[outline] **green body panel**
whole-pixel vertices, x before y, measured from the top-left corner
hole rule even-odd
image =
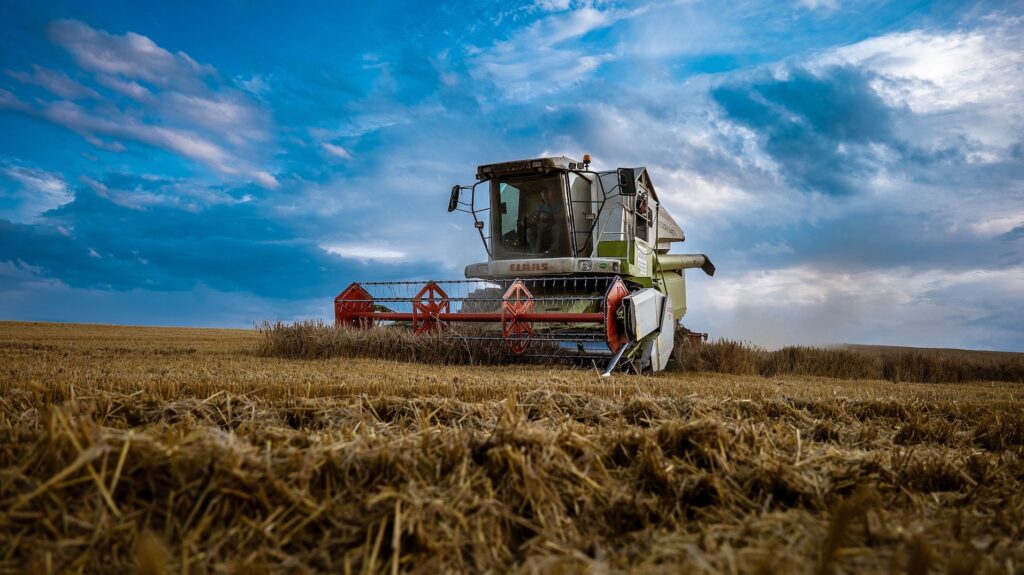
[[[673,308],[675,321],[680,321],[686,312],[685,277],[682,272],[669,271],[659,274],[660,285],[659,290],[670,296]]]
[[[597,257],[615,258],[621,260],[621,274],[624,279],[644,287],[655,287],[652,275],[657,262],[656,255],[653,249],[640,242],[614,241],[603,241],[598,244],[597,251]],[[646,256],[641,256],[636,247],[641,244],[643,251],[648,252]],[[646,262],[637,261],[637,257],[646,257]]]
[[[664,271],[659,269],[657,252],[651,247],[640,241],[631,242],[623,241],[606,241],[598,243],[597,256],[620,259],[623,279],[633,284],[648,288],[654,287],[671,298],[675,320],[679,321],[686,313],[685,279],[682,270]],[[635,259],[645,257],[647,261],[645,266]],[[641,249],[637,249],[638,244]]]
[[[598,244],[597,257],[606,257],[617,258],[625,260],[628,256],[628,243],[625,241],[603,241]]]
[[[683,270],[661,270],[658,261],[659,253],[641,243],[643,251],[647,251],[646,273],[641,265],[635,260],[637,256],[644,257],[634,248],[637,243],[622,241],[605,241],[598,244],[597,256],[617,258],[621,260],[623,279],[633,284],[648,288],[652,287],[657,289],[671,298],[674,319],[678,321],[682,319],[686,312],[685,276]]]

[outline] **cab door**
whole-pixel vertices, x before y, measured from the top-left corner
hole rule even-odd
[[[642,184],[637,186],[637,192],[633,199],[633,225],[635,250],[634,259],[638,276],[648,277],[653,274],[653,252],[657,244],[656,203],[648,188]]]

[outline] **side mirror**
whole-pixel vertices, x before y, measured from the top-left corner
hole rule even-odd
[[[620,194],[626,196],[632,196],[636,194],[636,177],[634,169],[626,168],[620,168],[617,170],[620,190]]]
[[[458,206],[461,188],[458,184],[452,187],[451,194],[448,206],[448,212],[452,212],[456,210]]]

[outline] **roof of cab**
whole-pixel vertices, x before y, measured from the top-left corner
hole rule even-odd
[[[526,159],[480,165],[477,169],[477,178],[482,179],[504,174],[538,172],[546,172],[552,170],[570,170],[570,164],[580,164],[576,160],[563,156]]]

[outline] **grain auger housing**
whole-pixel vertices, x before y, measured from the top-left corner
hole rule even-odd
[[[699,268],[711,277],[716,268],[705,254],[669,254],[672,244],[685,241],[684,233],[659,200],[647,170],[643,167],[594,172],[586,155],[582,163],[562,156],[480,165],[474,185],[452,187],[447,211],[467,213],[472,219],[488,257],[465,268],[465,280],[410,282],[364,282],[351,284],[335,298],[335,322],[360,328],[380,324],[408,327],[418,333],[437,333],[446,337],[488,340],[504,347],[510,355],[524,358],[582,358],[600,362],[608,375],[618,366],[628,366],[637,371],[659,371],[665,368],[673,350],[676,331],[686,311],[685,269]]]

